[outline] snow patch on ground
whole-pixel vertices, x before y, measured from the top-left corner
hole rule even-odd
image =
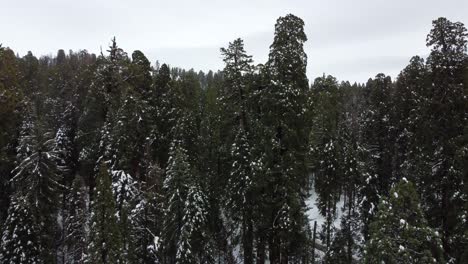
[[[313,230],[314,222],[315,220],[317,223],[317,231],[318,233],[320,229],[325,220],[324,216],[321,215],[318,208],[316,204],[318,198],[314,188],[312,188],[310,192],[310,196],[309,197],[306,201],[307,210],[306,212],[311,230]],[[332,225],[339,229],[340,225],[341,218],[343,214],[342,210],[344,203],[344,201],[343,196],[338,202],[336,206],[336,217]]]

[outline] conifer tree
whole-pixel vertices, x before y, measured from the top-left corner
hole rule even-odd
[[[26,196],[16,194],[13,196],[8,213],[8,217],[5,223],[0,244],[0,263],[25,264],[37,264],[48,263],[42,258],[41,253],[44,249],[44,248],[41,242],[41,225],[31,209],[32,206]]]
[[[29,103],[27,106],[27,112],[21,128],[19,143],[17,150],[17,165],[13,172],[14,176],[11,180],[15,194],[19,199],[28,201],[25,203],[21,202],[21,206],[29,206],[27,210],[30,210],[31,217],[39,224],[36,235],[41,245],[40,250],[40,260],[49,263],[54,263],[54,258],[53,251],[56,226],[56,219],[58,195],[61,187],[58,177],[58,173],[61,168],[58,166],[59,154],[55,147],[56,142],[52,132],[46,129],[40,118],[42,110],[37,103]]]
[[[80,154],[79,160],[85,170],[86,174],[90,175],[90,186],[92,191],[95,185],[94,178],[95,173],[99,170],[100,161],[108,161],[113,154],[110,145],[112,138],[111,131],[118,121],[117,114],[121,104],[122,99],[128,89],[129,69],[128,71],[129,60],[126,53],[122,49],[118,47],[114,37],[108,51],[109,57],[102,54],[98,59],[94,78],[95,80],[88,91],[84,113],[80,116],[77,140],[80,146]]]
[[[253,263],[254,217],[255,204],[254,200],[255,168],[255,162],[252,163],[252,154],[247,132],[241,126],[238,131],[231,150],[233,162],[230,177],[228,181],[228,198],[226,206],[228,210],[229,215],[234,222],[236,226],[240,227],[240,238],[243,251],[242,255],[245,263]]]
[[[228,105],[227,111],[230,112],[233,117],[233,125],[237,125],[238,122],[245,130],[247,125],[247,114],[248,86],[248,75],[252,73],[253,69],[251,65],[253,61],[251,56],[247,55],[244,46],[242,39],[238,38],[229,44],[228,48],[221,48],[221,52],[223,56],[223,60],[225,63],[225,67],[223,71],[226,88],[225,86],[225,98],[221,100]]]
[[[230,215],[236,226],[241,226],[241,230],[240,238],[243,251],[242,255],[245,264],[253,263],[253,238],[254,229],[253,217],[254,207],[253,209],[254,174],[252,168],[252,159],[251,148],[248,136],[250,128],[248,117],[248,105],[249,99],[248,82],[253,70],[251,56],[247,55],[244,49],[244,45],[242,39],[237,39],[229,44],[228,48],[221,48],[221,52],[224,58],[225,66],[223,71],[225,83],[224,97],[219,99],[221,103],[225,105],[224,111],[226,111],[228,121],[230,127],[235,127],[237,131],[231,149],[231,157],[232,163],[231,172],[228,180],[227,205]]]
[[[214,261],[212,252],[213,246],[208,227],[207,214],[208,210],[207,199],[201,188],[197,178],[188,161],[188,157],[180,143],[174,140],[164,183],[164,188],[166,195],[163,236],[163,245],[167,263],[210,263]]]
[[[8,205],[11,195],[8,182],[12,176],[11,171],[13,171],[16,152],[15,147],[21,118],[18,110],[22,97],[22,93],[20,87],[20,70],[18,61],[13,51],[7,48],[0,47],[0,187],[2,191],[0,194],[0,228],[7,215]]]
[[[87,233],[88,213],[86,193],[87,194],[83,180],[81,176],[77,175],[74,180],[69,194],[67,198],[67,203],[66,214],[64,222],[65,224],[65,233],[64,244],[66,248],[64,256],[64,263],[73,263],[80,264],[85,263],[85,258],[87,254]]]
[[[187,155],[184,149],[175,142],[174,142],[166,171],[166,177],[164,181],[165,202],[164,209],[165,210],[163,227],[164,227],[162,235],[164,255],[167,263],[175,263],[176,261],[177,248],[181,235],[181,229],[183,225],[183,217],[188,188],[187,183],[187,178],[190,177],[190,169]]]
[[[176,263],[215,263],[212,250],[213,250],[213,245],[206,227],[207,227],[207,205],[205,196],[197,183],[192,182],[188,188],[182,220],[182,224],[180,232],[180,237],[177,244]]]
[[[430,173],[427,163],[428,159],[428,132],[427,128],[429,125],[427,112],[429,100],[428,99],[428,90],[429,84],[428,71],[423,59],[418,56],[416,56],[411,59],[409,64],[399,75],[395,85],[395,92],[393,96],[393,102],[392,117],[395,128],[395,144],[394,167],[393,172],[395,176],[399,175],[418,183],[421,178]]]
[[[336,203],[338,202],[343,181],[342,148],[342,144],[338,128],[340,112],[338,85],[336,79],[331,76],[316,79],[312,87],[315,99],[312,122],[312,127],[309,138],[310,150],[310,160],[314,181],[314,186],[315,190],[318,195],[318,201],[317,205],[321,213],[326,219],[324,226],[325,240],[324,242],[328,249],[331,242],[330,238],[332,229],[332,224],[336,216]]]
[[[161,237],[162,221],[163,212],[162,207],[162,199],[161,194],[162,182],[162,171],[157,164],[153,164],[146,167],[145,179],[139,184],[139,188],[137,202],[130,213],[130,263],[159,263],[161,260],[160,242]]]
[[[168,160],[170,145],[172,141],[173,130],[172,129],[175,125],[178,119],[181,110],[178,107],[177,101],[178,95],[177,91],[171,78],[171,74],[168,65],[162,64],[155,78],[154,89],[154,94],[152,98],[153,110],[153,115],[155,118],[155,125],[151,133],[152,138],[154,155],[162,168],[165,168]]]
[[[132,61],[129,67],[130,74],[130,79],[129,81],[135,90],[140,94],[147,96],[151,96],[152,90],[151,91],[152,85],[152,80],[151,71],[152,73],[151,65],[149,61],[145,55],[141,51],[137,50],[132,53]]]
[[[379,201],[379,197],[387,195],[392,183],[396,181],[392,177],[393,131],[390,116],[392,107],[391,102],[392,85],[391,78],[383,74],[379,74],[373,79],[369,79],[365,89],[367,94],[366,110],[363,114],[363,135],[364,140],[363,145],[367,153],[366,164],[366,168],[364,172],[364,180],[366,183],[361,191],[362,199],[362,215],[366,227],[376,212]],[[367,236],[367,230],[363,231]]]
[[[296,16],[290,14],[278,19],[275,28],[275,35],[273,43],[270,47],[269,59],[264,70],[269,82],[262,91],[262,114],[264,154],[265,173],[267,189],[266,198],[264,211],[268,216],[270,263],[279,263],[293,257],[301,254],[301,245],[306,236],[304,230],[305,224],[305,206],[303,193],[306,180],[306,172],[305,159],[307,136],[305,122],[306,102],[305,95],[308,88],[308,81],[306,75],[307,56],[304,51],[303,45],[307,38],[304,32],[304,22]]]
[[[90,263],[102,264],[119,263],[121,262],[122,246],[122,239],[117,219],[116,206],[114,196],[112,192],[111,177],[107,167],[105,163],[101,163],[98,176],[94,199],[91,205],[91,211],[90,234],[88,250],[88,257],[87,262]]]
[[[452,22],[445,18],[439,18],[433,21],[433,27],[427,37],[427,46],[431,48],[431,52],[427,60],[427,65],[430,71],[431,86],[429,92],[428,118],[431,142],[429,155],[430,159],[429,164],[431,171],[421,180],[424,186],[423,199],[428,209],[429,223],[441,231],[443,245],[448,258],[457,258],[461,253],[457,245],[462,241],[461,232],[463,225],[460,221],[460,208],[463,204],[462,195],[463,191],[462,168],[456,161],[456,153],[459,148],[459,138],[463,135],[463,131],[467,118],[467,92],[463,85],[463,78],[467,50],[468,34],[464,25],[459,22]]]
[[[384,199],[380,202],[378,212],[375,218],[370,225],[370,238],[366,247],[364,263],[375,263],[383,261],[386,263],[444,263],[442,255],[442,247],[440,238],[437,232],[430,228],[424,216],[414,185],[403,178],[390,192],[388,199]]]

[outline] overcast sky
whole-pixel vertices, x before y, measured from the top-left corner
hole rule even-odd
[[[308,55],[308,76],[311,81],[324,73],[334,75],[337,79],[363,82],[381,72],[394,76],[407,64],[411,56],[429,54],[424,42],[431,27],[431,21],[441,16],[468,24],[468,0],[282,0],[163,0],[39,0],[0,0],[0,42],[22,55],[31,50],[36,56],[54,54],[58,49],[73,50],[86,49],[91,52],[99,52],[101,46],[105,49],[114,35],[119,45],[130,54],[137,49],[143,51],[153,64],[157,60],[176,66],[198,70],[222,69],[223,65],[219,50],[237,37],[243,38],[248,53],[252,55],[255,63],[262,63],[266,61],[270,45],[273,39],[274,25],[277,17],[292,13],[305,20],[305,28],[308,39],[305,48]]]

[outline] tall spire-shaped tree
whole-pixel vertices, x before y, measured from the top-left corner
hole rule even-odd
[[[46,263],[40,253],[45,250],[41,242],[41,227],[36,217],[31,209],[32,206],[25,196],[15,194],[12,199],[8,213],[8,217],[5,223],[1,239],[0,248],[0,263],[23,264],[39,264]]]
[[[266,189],[268,198],[262,211],[267,212],[270,235],[269,247],[270,253],[270,261],[275,264],[301,254],[300,245],[305,237],[305,216],[304,189],[307,176],[305,162],[307,135],[305,118],[306,110],[306,92],[308,88],[308,81],[306,74],[307,57],[303,46],[307,38],[304,32],[304,22],[296,16],[290,14],[278,19],[275,28],[275,35],[273,43],[270,47],[269,59],[266,65],[264,73],[270,81],[262,91],[262,112],[264,155]]]
[[[61,168],[57,165],[60,158],[59,153],[56,148],[56,144],[54,133],[46,129],[40,117],[43,116],[42,109],[36,104],[30,102],[27,106],[26,115],[22,125],[17,152],[17,167],[13,170],[14,175],[11,181],[13,185],[15,194],[19,200],[25,200],[29,206],[30,213],[35,220],[39,224],[37,236],[41,244],[40,259],[45,262],[51,262],[54,258],[53,254],[54,236],[56,229],[56,218],[58,194],[61,187],[58,178],[58,172]],[[21,205],[26,205],[21,202]]]
[[[88,249],[89,255],[89,263],[103,264],[119,263],[122,252],[122,243],[120,231],[117,219],[116,206],[114,196],[112,192],[111,178],[106,164],[102,162],[100,166],[99,173],[97,177],[97,182],[94,199],[91,206],[91,220],[89,245]]]
[[[448,257],[457,257],[462,253],[458,245],[464,243],[461,234],[466,225],[463,224],[461,207],[466,200],[466,196],[463,197],[463,185],[467,184],[463,180],[462,165],[456,162],[456,153],[459,148],[459,141],[468,117],[467,102],[467,91],[463,84],[465,65],[467,58],[467,51],[468,35],[467,30],[461,22],[452,22],[442,17],[433,21],[433,27],[427,37],[427,46],[431,48],[431,52],[427,60],[431,82],[428,110],[428,121],[431,141],[430,150],[427,154],[430,158],[429,167],[431,171],[421,180],[424,186],[423,199],[428,208],[429,222],[432,226],[440,228],[444,249]]]
[[[221,48],[221,52],[224,58],[225,66],[223,72],[225,80],[225,89],[223,98],[220,98],[220,102],[224,105],[227,112],[229,126],[234,126],[237,132],[231,148],[231,157],[232,161],[231,172],[228,180],[227,205],[229,214],[236,225],[241,225],[241,245],[243,249],[243,257],[244,263],[249,264],[253,263],[253,231],[253,214],[254,210],[253,205],[253,188],[254,182],[251,164],[252,161],[251,148],[248,136],[250,128],[248,125],[248,103],[249,97],[248,82],[253,70],[251,56],[247,55],[244,49],[243,41],[239,38],[230,43],[228,48]]]
[[[65,263],[75,263],[80,264],[84,263],[87,250],[87,220],[88,212],[86,194],[86,189],[83,180],[78,174],[73,181],[69,195],[67,197],[66,215],[64,220],[65,226],[65,233],[64,244],[66,248],[64,256]]]

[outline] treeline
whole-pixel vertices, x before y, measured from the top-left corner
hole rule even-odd
[[[0,263],[267,263],[426,263],[468,263],[468,78],[467,31],[463,24],[442,18],[435,20],[427,38],[430,53],[426,60],[415,55],[395,81],[381,73],[364,84],[339,83],[333,75],[316,78],[310,86],[306,73],[307,58],[303,46],[307,40],[303,20],[293,15],[287,15],[277,20],[267,63],[255,65],[246,51],[242,39],[236,39],[220,50],[226,67],[222,71],[203,73],[150,63],[141,51],[134,51],[130,56],[119,47],[114,38],[107,51],[97,56],[84,51],[66,53],[60,49],[55,57],[36,57],[30,52],[21,58],[8,48],[0,48]],[[316,205],[325,220],[314,241],[306,202],[313,191],[317,197]]]

